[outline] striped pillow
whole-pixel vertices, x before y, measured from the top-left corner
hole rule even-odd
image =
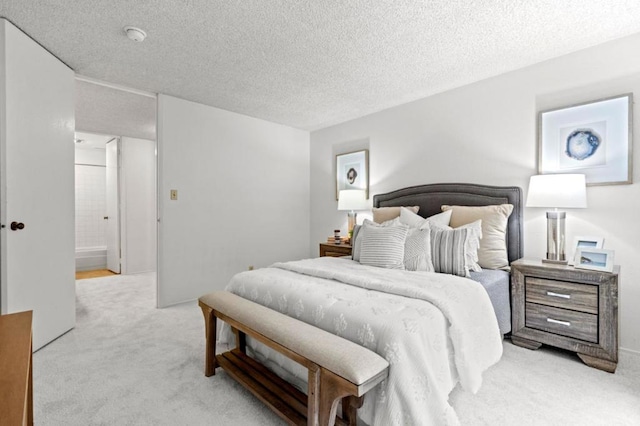
[[[404,262],[405,242],[408,231],[408,226],[403,225],[385,227],[363,226],[359,232],[358,239],[360,242],[360,255],[359,260],[361,264],[392,269],[404,269]]]
[[[431,244],[432,260],[435,272],[451,274],[466,277],[470,276],[468,268],[465,261],[466,255],[467,240],[472,231],[467,228],[450,229],[450,230],[433,227],[431,230]]]
[[[380,224],[373,222],[369,219],[365,219],[362,225],[355,225],[351,243],[352,245],[352,259],[356,261],[360,262],[361,240],[359,237],[360,235],[360,231],[366,227],[387,227],[400,225],[400,220],[397,218],[384,222]]]

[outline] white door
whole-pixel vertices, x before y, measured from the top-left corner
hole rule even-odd
[[[156,162],[156,141],[126,137],[121,137],[120,185],[121,239],[121,274],[133,274],[152,271],[156,271],[157,237]]]
[[[107,268],[111,271],[119,274],[121,265],[120,234],[119,183],[119,140],[116,138],[106,143],[106,191],[107,221],[108,219],[106,242],[107,240]]]
[[[0,220],[2,227],[0,234],[0,313],[5,314],[33,309],[33,347],[38,349],[75,326],[75,288],[74,131],[75,85],[74,72],[6,20],[0,19]]]

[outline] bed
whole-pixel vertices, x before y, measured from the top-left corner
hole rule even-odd
[[[373,207],[412,206],[419,206],[418,214],[423,217],[428,217],[440,213],[442,205],[478,206],[509,204],[514,206],[513,211],[508,219],[506,233],[506,245],[509,263],[523,257],[523,211],[522,190],[518,187],[502,187],[463,183],[447,183],[443,184],[430,184],[406,188],[384,194],[375,195],[373,199]],[[500,329],[503,335],[511,332],[510,285],[510,275],[507,271],[484,268],[482,272],[471,272],[471,279],[481,283],[489,295],[497,317]]]
[[[483,372],[500,359],[502,352],[502,337],[510,326],[509,291],[509,275],[506,271],[486,270],[472,273],[471,279],[440,273],[406,271],[372,267],[349,259],[333,258],[319,258],[275,264],[268,268],[238,274],[229,283],[227,290],[240,296],[355,342],[383,356],[390,363],[389,378],[367,394],[358,415],[362,422],[371,425],[437,424],[456,425],[458,421],[455,412],[448,402],[448,395],[458,382],[465,390],[476,392],[480,388]],[[509,262],[522,257],[522,193],[518,187],[499,187],[471,184],[432,184],[413,187],[374,196],[373,207],[419,206],[419,216],[428,217],[440,213],[442,205],[475,206],[513,205],[506,228],[506,248]],[[248,353],[280,376],[303,390],[307,376],[305,369],[256,342],[247,340]],[[233,339],[228,329],[222,331],[222,340]]]

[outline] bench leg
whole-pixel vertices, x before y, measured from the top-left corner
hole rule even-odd
[[[344,379],[327,370],[321,368],[320,379],[320,397],[319,416],[320,426],[334,426],[338,404],[342,398],[352,395],[351,390],[347,389]]]
[[[308,367],[308,372],[307,415],[307,426],[319,426],[320,395],[320,368],[316,365],[312,365]]]
[[[232,329],[235,335],[236,341],[236,348],[241,352],[246,355],[246,333],[242,332],[237,329],[232,327]]]
[[[342,399],[342,419],[350,426],[357,426],[357,409],[362,407],[364,397],[348,396]]]
[[[205,323],[205,376],[208,377],[215,375],[215,370],[218,366],[218,364],[215,356],[216,338],[216,333],[217,319],[215,316],[212,308],[203,304],[199,304],[203,312]]]

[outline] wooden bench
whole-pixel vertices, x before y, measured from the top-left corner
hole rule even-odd
[[[356,425],[356,411],[362,404],[364,394],[387,377],[389,364],[386,360],[373,352],[350,341],[226,291],[216,291],[203,296],[198,300],[205,319],[206,347],[205,354],[205,376],[214,376],[216,367],[221,367],[232,377],[240,383],[291,425]],[[308,369],[308,390],[307,395],[279,377],[255,360],[246,355],[246,334],[302,365]],[[219,355],[215,354],[217,317],[229,324],[236,335],[236,348]],[[337,406],[342,400],[342,417],[336,417]]]

